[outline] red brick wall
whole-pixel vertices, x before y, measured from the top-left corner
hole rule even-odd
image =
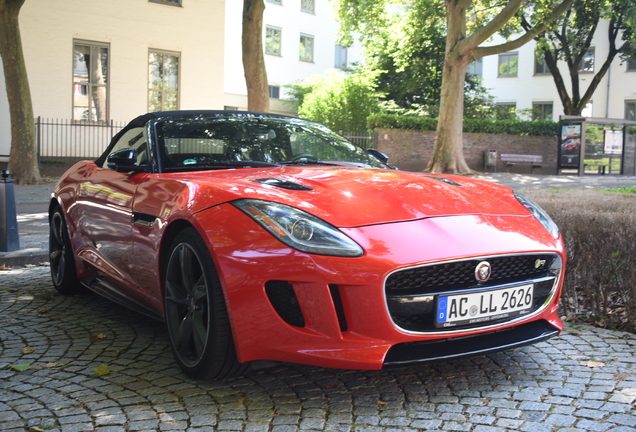
[[[537,174],[557,174],[557,160],[558,142],[556,137],[547,137],[504,135],[473,133],[463,133],[464,156],[470,168],[476,171],[486,171],[484,167],[484,151],[489,150],[497,150],[497,172],[531,173],[531,165],[518,163],[513,166],[507,166],[505,162],[500,162],[501,154],[516,154],[539,155],[543,157],[543,168],[535,168],[533,172]],[[389,163],[406,171],[421,171],[425,169],[433,152],[435,132],[397,129],[376,129],[377,135],[377,149],[389,155]],[[488,167],[487,171],[494,172],[493,167]]]

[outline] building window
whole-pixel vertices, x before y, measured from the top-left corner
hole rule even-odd
[[[472,75],[478,78],[482,78],[483,76],[483,58],[479,58],[468,65],[467,73]]]
[[[280,99],[280,86],[274,86],[270,85],[269,88],[269,97],[275,99]]]
[[[579,73],[594,73],[594,66],[595,52],[594,48],[590,48],[585,54],[582,59],[579,65]]]
[[[300,37],[300,60],[308,62],[314,62],[314,38],[313,36],[301,34]]]
[[[170,5],[175,6],[182,6],[182,1],[180,0],[149,0],[149,2],[157,3],[162,4]]]
[[[632,57],[627,60],[627,71],[636,71],[636,56]]]
[[[499,55],[499,77],[516,77],[518,72],[518,53],[505,53]]]
[[[170,52],[152,51],[149,54],[149,91],[148,102],[149,112],[165,111],[178,109],[178,89],[179,67],[179,54]]]
[[[282,0],[267,0],[267,2],[273,3],[275,4],[282,5]]]
[[[532,120],[543,121],[553,121],[553,102],[537,102],[532,104]]]
[[[516,102],[504,102],[500,103],[495,103],[495,118],[498,120],[512,120],[517,118],[516,111]]]
[[[550,74],[550,73],[549,69],[545,60],[545,54],[537,50],[535,53],[534,74],[537,75],[545,75]]]
[[[337,44],[335,47],[335,60],[334,65],[336,68],[340,68],[343,69],[347,67],[347,47],[340,45]]]
[[[108,111],[108,105],[109,83],[108,79],[109,63],[109,45],[94,42],[74,41],[73,68],[73,120],[80,121],[105,121],[109,120]]]
[[[313,0],[301,0],[301,11],[310,13],[314,14],[315,12],[315,1]]]
[[[625,101],[625,119],[628,120],[636,121],[636,100],[629,100]]]
[[[583,108],[581,112],[581,116],[586,117],[592,117],[593,115],[593,101],[592,103],[591,101],[586,104],[585,108]]]
[[[279,28],[267,26],[266,28],[265,47],[265,52],[268,54],[281,56],[281,36],[282,30]]]
[[[224,110],[229,111],[238,111],[239,109],[238,107],[234,106],[224,106]]]

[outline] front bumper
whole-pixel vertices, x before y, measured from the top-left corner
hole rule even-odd
[[[535,253],[557,254],[565,267],[565,256],[562,241],[553,239],[534,218],[506,216],[453,216],[341,230],[364,247],[365,255],[356,259],[310,255],[292,249],[282,244],[235,207],[226,204],[198,213],[195,222],[208,243],[223,285],[239,361],[273,360],[349,369],[380,369],[387,366],[434,361],[507,349],[536,342],[558,334],[563,327],[556,312],[562,283],[562,272],[557,277],[554,291],[546,303],[528,315],[511,320],[478,327],[449,330],[407,332],[395,324],[388,310],[384,280],[397,270],[437,263],[503,255]]]

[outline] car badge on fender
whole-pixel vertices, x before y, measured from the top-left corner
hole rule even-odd
[[[484,282],[488,281],[491,275],[492,270],[490,264],[486,261],[482,261],[476,266],[475,271],[475,278],[480,282]]]

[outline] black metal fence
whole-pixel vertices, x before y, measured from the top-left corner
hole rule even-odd
[[[341,135],[348,139],[355,144],[365,149],[370,148],[377,148],[377,133],[372,131],[354,132],[344,132],[340,131],[340,135]]]
[[[76,121],[64,119],[44,119],[38,116],[35,120],[37,141],[39,156],[45,158],[86,158],[91,159],[99,157],[106,148],[115,134],[125,126],[126,122],[94,122]]]
[[[35,123],[39,156],[43,158],[76,159],[86,158],[91,159],[99,157],[111,141],[112,137],[124,127],[127,123],[113,121],[100,123],[94,122],[76,121],[65,119],[47,119],[37,116]],[[364,148],[376,148],[376,133],[367,131],[361,132],[339,132],[354,143]]]

